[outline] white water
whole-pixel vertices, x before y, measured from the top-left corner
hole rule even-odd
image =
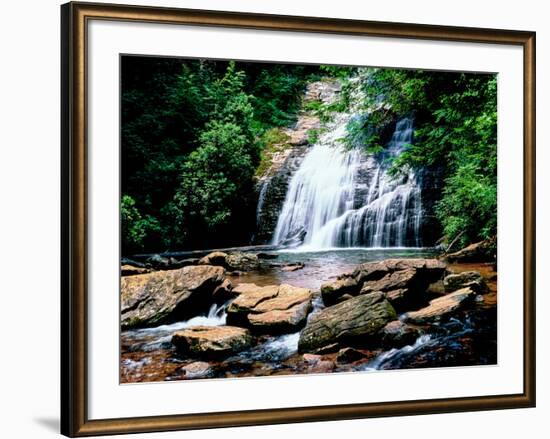
[[[279,245],[287,244],[302,232],[305,236],[301,249],[325,249],[335,247],[421,247],[420,231],[422,208],[419,183],[416,175],[411,170],[397,178],[392,178],[387,171],[387,159],[399,155],[413,139],[413,121],[406,118],[398,122],[392,137],[381,156],[365,155],[360,148],[345,150],[338,140],[346,135],[346,126],[354,114],[342,113],[337,115],[326,131],[312,147],[291,179],[274,234],[273,243]],[[360,178],[359,172],[365,174]]]

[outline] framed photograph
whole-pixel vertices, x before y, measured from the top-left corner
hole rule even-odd
[[[529,407],[535,406],[535,40],[534,32],[225,12],[68,2],[62,6],[62,433],[70,437],[96,435]]]

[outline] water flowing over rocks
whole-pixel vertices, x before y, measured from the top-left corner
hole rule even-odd
[[[396,319],[397,315],[394,309],[382,293],[377,292],[356,297],[326,308],[313,315],[301,333],[298,347],[301,352],[310,352],[334,343],[344,346],[367,345],[374,336],[389,322]]]
[[[208,308],[212,300],[212,293],[217,286],[223,282],[225,271],[222,267],[206,266],[188,266],[177,270],[161,271],[125,277],[121,277],[121,324],[122,328],[141,326],[149,326],[177,320],[190,316]]]
[[[295,331],[305,324],[308,314],[311,309],[312,293],[309,289],[295,287],[284,284],[259,287],[254,284],[241,284],[232,291],[239,296],[227,308],[227,320],[229,324],[251,328],[254,332],[282,333]]]
[[[251,346],[253,340],[248,330],[242,328],[229,326],[207,327],[209,326],[197,326],[181,331],[176,332],[172,337],[172,341],[180,355],[189,355],[201,358],[216,358],[225,357],[239,352]]]

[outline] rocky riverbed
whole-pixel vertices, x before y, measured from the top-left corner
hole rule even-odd
[[[332,254],[332,264],[322,257],[299,253],[211,253],[186,265],[176,261],[164,261],[163,269],[159,269],[159,260],[134,265],[126,261],[121,282],[121,383],[135,382],[291,374],[341,372],[428,367],[496,364],[496,273],[492,264],[476,262],[444,262],[419,251],[384,251],[358,251],[354,258],[345,252],[341,259]]]

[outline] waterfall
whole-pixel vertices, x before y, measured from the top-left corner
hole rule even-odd
[[[347,124],[354,115],[350,113],[339,113],[308,152],[299,168],[291,178],[282,210],[279,216],[273,239],[274,243],[280,245],[296,245],[301,243],[306,247],[314,249],[337,247],[418,247],[422,245],[420,230],[422,218],[422,205],[419,176],[409,170],[392,179],[388,172],[388,159],[399,155],[413,139],[413,119],[405,118],[398,121],[394,132],[383,153],[375,155],[364,153],[361,148],[345,149],[338,140],[346,135]]]

